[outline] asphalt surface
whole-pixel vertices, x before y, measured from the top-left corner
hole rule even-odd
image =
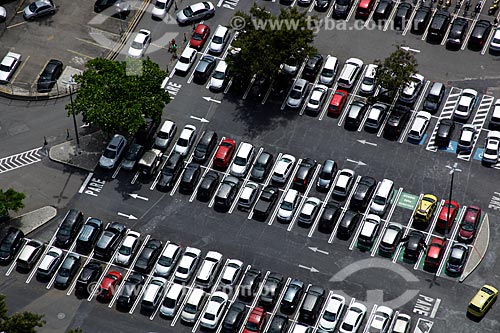
[[[500,268],[498,240],[500,236],[498,205],[494,199],[498,190],[498,169],[483,167],[478,161],[457,159],[456,154],[440,151],[434,152],[426,149],[428,140],[421,145],[388,141],[363,131],[349,132],[339,125],[339,119],[299,116],[297,112],[280,110],[283,99],[271,98],[263,105],[258,101],[242,101],[240,93],[214,94],[203,86],[188,82],[190,78],[173,75],[166,88],[176,93],[165,114],[180,126],[193,122],[199,130],[214,129],[221,136],[231,137],[238,142],[245,141],[274,154],[290,153],[299,158],[312,157],[321,162],[329,157],[335,159],[341,167],[352,168],[358,174],[394,180],[396,188],[411,194],[433,193],[440,199],[447,199],[450,181],[447,166],[457,162],[462,171],[455,176],[453,198],[463,205],[480,205],[490,218],[491,239],[489,249],[481,265],[463,284],[444,276],[437,277],[405,263],[393,263],[376,255],[349,249],[350,243],[334,238],[330,244],[328,235],[304,229],[294,224],[289,232],[287,226],[274,221],[272,225],[247,219],[248,215],[235,209],[231,214],[219,213],[196,200],[189,202],[189,196],[151,191],[151,181],[138,180],[131,185],[132,175],[120,170],[114,180],[111,172],[96,170],[85,184],[88,175],[46,160],[0,175],[1,187],[10,185],[30,192],[35,203],[30,202],[29,206],[52,204],[58,199],[59,220],[70,207],[79,208],[87,216],[96,216],[107,222],[120,221],[145,235],[203,249],[220,251],[226,258],[237,258],[264,271],[270,270],[333,290],[339,290],[369,306],[369,312],[382,303],[391,304],[407,291],[416,293],[396,306],[399,311],[412,315],[414,331],[418,318],[433,321],[432,332],[497,332],[500,327],[498,320],[500,314],[497,303],[483,320],[476,323],[464,317],[466,305],[481,284],[499,281]],[[35,279],[27,284],[28,276],[15,272],[4,278],[0,290],[7,295],[7,302],[12,311],[25,309],[46,314],[47,325],[40,331],[56,332],[75,327],[92,332],[109,331],[111,321],[115,331],[158,332],[162,331],[187,332],[191,329],[177,323],[171,328],[170,323],[157,316],[152,320],[135,310],[132,315],[121,313],[94,300],[88,302],[54,289],[49,290]],[[5,137],[1,144],[3,157],[42,145],[45,132],[53,133],[53,143],[64,140],[72,119],[65,117],[64,102],[60,101],[54,105],[34,104],[28,109],[24,103],[5,105],[12,123],[19,123],[35,130],[12,133],[3,125],[0,133]],[[463,79],[494,75],[495,58],[466,50],[454,53],[415,39],[408,33],[405,40],[412,41],[408,45],[421,51],[417,56],[422,74],[429,80],[453,81],[453,86],[464,88]],[[366,63],[385,56],[399,37],[396,33],[347,31],[330,38],[318,37],[328,42],[317,45],[320,53],[337,55],[343,63],[348,57],[360,57]],[[207,21],[212,26],[227,23],[234,11],[224,6],[230,1],[224,0],[215,17]],[[407,224],[411,215],[411,210],[396,206],[390,220]],[[57,227],[56,221],[39,230],[33,237],[49,242]],[[162,65],[171,67],[175,62],[167,63],[171,56],[164,47],[149,56]],[[137,28],[151,28],[154,38],[162,29],[146,15]],[[481,94],[488,94],[495,85],[494,77],[489,86],[479,88]],[[35,123],[53,123],[53,129],[37,129]],[[235,8],[248,9],[252,4],[240,1]],[[191,27],[178,28],[180,35],[190,32]],[[431,133],[437,120],[433,118],[427,133]],[[118,214],[135,216],[138,220],[128,220]],[[208,123],[201,123],[190,116],[208,119]],[[135,199],[129,196],[135,193],[149,200]],[[222,103],[205,101],[202,97],[211,97]],[[311,272],[299,265],[315,268],[319,272]],[[328,253],[313,252],[309,247],[315,247]],[[313,189],[308,195],[324,197]],[[275,8],[279,3],[259,2]],[[363,144],[356,140],[364,140],[377,145]],[[374,40],[378,41],[375,47],[367,48]],[[42,119],[34,118],[35,110]],[[405,276],[402,267],[411,273]],[[363,161],[363,166],[351,161]]]

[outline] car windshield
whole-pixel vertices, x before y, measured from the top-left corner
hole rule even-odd
[[[103,156],[110,159],[114,159],[116,156],[116,151],[112,150],[106,149],[104,152]]]
[[[335,72],[331,69],[329,69],[325,68],[324,70],[323,68],[322,74],[323,76],[328,77],[333,77],[334,73]]]
[[[319,176],[319,178],[324,179],[326,179],[331,178],[331,174],[329,172],[323,171],[322,171]]]
[[[170,266],[172,263],[172,259],[168,257],[164,256],[161,256],[158,262],[160,265],[165,266]]]
[[[36,2],[34,2],[29,5],[29,9],[31,12],[35,12],[38,7]]]
[[[482,291],[489,295],[494,295],[494,292],[487,288],[483,287],[482,286],[481,291]]]
[[[165,9],[166,7],[166,2],[158,1],[157,1],[155,5],[157,8],[161,9]]]
[[[289,202],[284,202],[281,204],[281,208],[285,210],[291,211],[292,209],[293,208],[291,203]]]
[[[138,41],[133,41],[131,45],[132,48],[137,49],[142,49],[143,46],[142,43],[136,42]]]
[[[70,234],[70,229],[68,228],[62,228],[59,230],[59,234],[62,236],[69,236]]]
[[[352,325],[348,323],[344,322],[342,325],[342,329],[348,332],[351,332],[353,329],[354,328],[353,325]]]
[[[188,303],[184,308],[184,311],[191,314],[195,314],[197,312],[196,310],[196,306],[193,305]]]
[[[465,112],[468,110],[468,107],[464,105],[459,105],[457,108],[457,110]]]
[[[462,229],[466,231],[473,231],[474,229],[474,225],[471,223],[465,223],[462,225]]]
[[[0,65],[0,71],[6,72],[10,71],[10,68],[8,66],[4,65]]]
[[[496,155],[498,154],[498,150],[489,148],[487,148],[484,153],[484,154],[491,155]]]
[[[180,57],[179,60],[179,62],[187,64],[189,64],[190,61],[188,57]]]
[[[183,138],[179,138],[178,142],[176,143],[180,146],[184,146],[184,147],[188,145],[188,141],[187,140]]]
[[[237,158],[236,156],[234,163],[237,165],[241,166],[245,166],[246,164],[246,159],[242,157],[238,156]]]
[[[450,264],[455,265],[459,265],[461,262],[461,258],[459,257],[450,256],[449,261]]]
[[[126,246],[122,246],[119,251],[120,254],[125,255],[130,255],[131,253],[131,248]]]
[[[184,267],[179,267],[178,270],[178,272],[182,274],[186,274],[188,273],[188,269]]]
[[[175,300],[174,300],[170,298],[165,298],[164,302],[163,303],[164,306],[168,308],[174,308],[175,306],[175,302],[176,304]]]
[[[69,277],[70,273],[70,270],[68,268],[64,268],[64,267],[60,269],[59,274],[62,277]]]
[[[290,97],[294,99],[299,99],[301,97],[301,93],[300,92],[296,90],[292,90],[290,94]]]
[[[215,315],[211,313],[205,313],[205,317],[204,315],[205,319],[206,319],[211,321],[215,319]]]
[[[128,151],[126,155],[125,156],[125,160],[132,160],[136,159],[137,154],[136,151]]]
[[[224,79],[225,75],[224,72],[219,71],[215,71],[212,77],[216,79],[220,79],[220,80]]]
[[[187,17],[191,17],[193,13],[192,9],[189,7],[188,7],[183,10],[183,14]]]
[[[168,139],[169,137],[168,133],[164,132],[162,132],[160,131],[157,135],[158,138],[163,139]]]
[[[336,314],[328,311],[325,311],[324,316],[325,319],[332,322],[336,320]]]
[[[383,205],[385,202],[383,197],[377,195],[374,199],[374,201],[376,204]]]
[[[244,327],[248,330],[254,332],[258,332],[259,329],[257,324],[252,322],[247,322],[246,326]]]
[[[218,36],[214,36],[213,38],[213,42],[218,44],[222,44],[223,40],[222,37]]]
[[[370,77],[366,77],[363,79],[363,83],[369,85],[373,85],[374,83],[374,78]]]
[[[203,39],[203,35],[198,33],[194,33],[192,37],[192,39],[200,41]]]

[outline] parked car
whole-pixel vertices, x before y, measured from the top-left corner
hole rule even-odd
[[[386,116],[388,108],[386,104],[380,103],[374,103],[370,108],[364,127],[366,131],[378,131],[378,130],[382,124]]]
[[[128,267],[131,263],[136,254],[137,251],[141,243],[140,237],[140,233],[133,231],[129,231],[121,245],[115,258],[115,263],[123,266]]]
[[[121,289],[116,302],[118,309],[129,310],[135,302],[142,289],[144,286],[145,280],[144,276],[138,273],[132,273],[124,283]]]
[[[237,283],[242,273],[243,262],[239,260],[235,259],[229,259],[221,274],[221,278],[220,283],[223,286],[232,286]]]
[[[256,199],[259,192],[259,185],[256,183],[249,181],[242,190],[238,200],[238,208],[243,211],[247,211],[251,209]]]
[[[251,170],[250,178],[255,181],[260,182],[264,181],[268,174],[273,164],[274,160],[273,155],[267,152],[263,151],[258,157],[256,161]]]
[[[210,44],[209,45],[209,50],[211,53],[218,54],[222,53],[231,36],[230,30],[226,27],[221,25],[218,25],[213,36]]]
[[[308,197],[304,203],[298,216],[298,224],[306,228],[312,226],[320,209],[321,205],[321,200],[315,197]]]
[[[325,300],[325,296],[326,292],[323,288],[318,286],[312,285],[307,289],[299,311],[298,321],[305,324],[309,325],[313,325],[317,320],[323,306]]]
[[[162,303],[160,306],[159,311],[162,316],[166,318],[170,318],[174,317],[181,306],[185,297],[187,291],[185,286],[175,283],[174,284],[170,284],[166,292]]]
[[[477,229],[481,220],[482,211],[480,207],[476,206],[468,206],[465,211],[463,219],[460,224],[458,234],[458,240],[465,243],[470,242],[474,239]]]
[[[204,24],[198,23],[195,27],[192,34],[189,42],[189,46],[198,50],[202,48],[207,40],[210,34],[210,27]]]
[[[57,230],[55,239],[54,244],[59,247],[64,248],[68,248],[77,236],[84,222],[83,215],[81,211],[71,208],[66,214],[62,221]]]
[[[106,228],[98,240],[94,248],[94,257],[101,260],[106,261],[110,259],[118,246],[126,231],[126,227],[122,224],[117,222],[111,222]]]
[[[186,167],[182,174],[181,181],[179,187],[179,191],[184,194],[190,194],[194,191],[196,184],[197,184],[202,172],[201,166],[199,164],[191,162]]]
[[[48,15],[54,15],[57,9],[55,5],[52,0],[37,0],[25,7],[23,11],[23,15],[24,19],[29,21]]]
[[[204,83],[209,79],[211,74],[214,69],[216,64],[216,58],[210,55],[206,55],[202,57],[195,69],[193,78],[193,82]]]
[[[491,21],[482,19],[476,22],[473,29],[468,41],[468,48],[472,50],[481,50],[486,43],[489,37],[492,27]]]
[[[493,36],[490,42],[489,49],[490,53],[495,54],[499,52],[500,50],[500,30],[497,26],[494,31]]]
[[[411,324],[411,318],[409,315],[399,312],[395,317],[392,333],[408,333],[410,332]]]
[[[198,288],[194,288],[191,292],[183,309],[180,317],[183,322],[188,323],[193,323],[197,321],[199,315],[204,308],[208,295],[206,292]]]
[[[339,324],[346,308],[346,301],[344,297],[340,295],[336,294],[332,294],[327,301],[325,309],[318,323],[318,332],[334,332],[336,328]]]
[[[345,199],[350,191],[353,185],[355,178],[355,171],[348,169],[340,170],[336,181],[333,188],[332,196],[340,199]]]
[[[80,274],[77,280],[76,287],[76,292],[81,295],[88,295],[91,290],[89,290],[94,284],[98,280],[102,273],[102,268],[101,264],[96,261],[92,261],[85,265]]]
[[[181,257],[179,265],[178,265],[174,274],[174,281],[188,283],[195,271],[199,263],[201,254],[201,250],[191,247],[186,247],[185,251],[182,257]]]
[[[316,54],[310,57],[309,57],[306,63],[302,73],[302,77],[307,80],[312,81],[314,81],[317,75],[321,69],[323,64],[324,60],[323,56],[320,54]]]
[[[113,169],[117,163],[124,151],[127,144],[125,137],[119,134],[115,134],[107,146],[103,153],[103,154],[99,160],[99,167],[106,169]]]
[[[454,112],[454,119],[458,121],[467,121],[469,118],[477,102],[478,94],[477,90],[471,89],[464,89],[461,94],[458,103]]]
[[[344,240],[347,240],[351,238],[361,218],[360,214],[355,211],[351,210],[347,210],[342,217],[341,221],[339,222],[339,226],[337,232],[337,238]]]
[[[378,22],[382,20],[387,20],[389,17],[392,11],[393,7],[394,4],[392,0],[380,0],[377,5],[373,13],[372,19],[376,22]]]
[[[49,92],[53,87],[62,73],[63,69],[63,63],[60,61],[55,59],[51,59],[46,65],[44,69],[40,75],[37,81],[37,92]]]
[[[339,329],[339,333],[354,333],[358,331],[365,317],[367,309],[366,306],[359,302],[355,302],[350,305],[344,317]]]
[[[366,209],[372,196],[373,196],[375,189],[377,185],[377,181],[373,177],[367,176],[362,176],[351,198],[350,204],[350,208],[357,211],[362,212]]]
[[[364,117],[368,107],[366,104],[360,101],[356,100],[351,103],[347,112],[347,115],[345,119],[344,128],[350,130],[356,130],[360,125]]]
[[[195,141],[197,133],[197,128],[193,125],[187,124],[189,125],[185,125],[180,135],[174,148],[174,151],[178,153],[183,156],[189,155],[188,154]]]
[[[441,9],[436,11],[429,26],[428,32],[426,40],[431,43],[440,44],[442,41],[448,30],[451,19],[451,15],[449,11]]]
[[[252,300],[255,295],[259,286],[262,276],[261,271],[254,268],[250,268],[244,276],[242,281],[240,285],[239,294],[239,298],[242,300]]]
[[[434,212],[437,206],[437,197],[431,194],[424,194],[422,198],[419,202],[415,210],[413,217],[415,226],[423,230],[427,227]]]
[[[304,284],[301,280],[296,279],[292,279],[289,284],[285,292],[281,301],[280,309],[282,313],[289,314],[293,314],[297,308],[301,299],[305,289]]]
[[[438,269],[439,266],[445,251],[446,245],[446,240],[438,237],[433,237],[430,242],[429,246],[427,247],[427,251],[424,263],[424,270],[434,272]]]
[[[177,131],[177,127],[176,123],[170,120],[165,120],[155,138],[154,145],[155,148],[162,150],[166,150],[169,146],[175,136],[175,135]]]
[[[462,45],[466,37],[468,29],[469,24],[467,19],[460,17],[456,17],[458,18],[454,19],[446,42],[446,47],[450,49],[459,49]]]
[[[223,257],[221,253],[214,251],[208,251],[205,257],[201,263],[200,268],[195,278],[195,285],[209,291],[212,287],[216,280],[219,273],[220,268],[222,264],[222,259]]]
[[[420,74],[416,73],[416,74],[411,75],[409,83],[405,85],[400,94],[398,101],[407,105],[413,105],[420,93],[424,85],[424,76]]]
[[[381,223],[381,219],[378,215],[372,214],[368,214],[365,219],[360,233],[357,242],[357,247],[361,250],[366,251],[370,251],[379,233]]]
[[[184,156],[174,151],[169,157],[165,164],[161,170],[160,176],[156,185],[156,188],[160,191],[167,191],[173,188],[173,187],[181,173],[184,166]]]
[[[406,2],[400,2],[396,10],[396,13],[394,17],[394,25],[395,29],[400,30],[404,30],[409,21],[410,18],[413,10],[413,6],[410,3]]]
[[[230,208],[238,193],[240,185],[240,180],[233,176],[226,176],[222,181],[217,192],[215,196],[214,205],[214,209],[221,211],[228,211]]]
[[[200,164],[204,164],[209,158],[218,143],[218,136],[214,131],[208,130],[202,136],[196,146],[194,152],[193,157],[194,161]]]
[[[21,270],[27,271],[31,270],[34,265],[39,259],[42,253],[45,246],[43,242],[33,239],[26,243],[19,255],[16,261],[16,267]]]
[[[319,173],[318,178],[316,185],[316,189],[321,192],[325,192],[328,191],[335,177],[335,175],[337,171],[337,165],[335,161],[331,160],[325,160]]]
[[[259,300],[259,304],[263,306],[264,308],[269,309],[273,308],[278,298],[285,281],[283,275],[273,272],[271,272],[267,277],[264,283],[263,290],[260,296]]]
[[[367,95],[373,95],[376,89],[377,84],[376,83],[375,79],[378,66],[378,65],[373,64],[369,64],[367,67],[362,80],[361,83],[360,90],[360,94]],[[373,0],[369,0],[370,2],[374,2]]]
[[[176,243],[170,242],[163,250],[163,251],[159,257],[154,269],[154,275],[163,277],[167,277],[171,274],[173,269],[179,260],[181,256],[182,250],[180,246]]]
[[[38,278],[41,280],[47,280],[51,278],[57,270],[62,259],[63,253],[61,249],[52,246],[42,259],[41,263],[38,265],[36,273]]]
[[[449,119],[442,119],[439,123],[437,129],[435,139],[435,143],[437,147],[446,148],[449,144],[455,128],[455,124],[453,120]]]
[[[328,56],[322,69],[320,73],[319,79],[318,81],[319,83],[327,86],[331,86],[333,84],[335,76],[338,70],[339,62],[337,58],[337,57],[332,56]],[[316,4],[318,4],[318,1],[316,1]],[[319,0],[321,1],[326,2],[323,0]]]
[[[199,324],[203,327],[208,329],[212,329],[216,328],[224,313],[224,311],[227,305],[228,300],[228,296],[225,292],[217,291],[212,294],[209,300],[204,313]]]
[[[174,68],[176,73],[185,74],[189,72],[197,57],[197,50],[194,49],[190,47],[186,47],[181,54]]]
[[[294,109],[296,109],[300,107],[308,93],[309,89],[309,83],[304,79],[298,79],[295,83],[295,84],[290,91],[287,100],[286,104],[289,108]]]
[[[164,19],[168,11],[171,7],[174,1],[175,0],[156,0],[153,8],[151,14],[152,14],[152,18],[160,20]]]
[[[446,263],[446,274],[453,276],[457,276],[461,275],[465,266],[468,256],[469,251],[467,246],[459,243],[452,245],[448,259]]]
[[[476,137],[478,133],[476,129],[473,125],[468,124],[464,124],[466,125],[463,125],[461,130],[460,137],[457,144],[457,153],[469,153],[471,152],[476,139]]]
[[[482,159],[482,163],[490,165],[498,163],[499,159],[500,143],[500,131],[490,131],[487,135],[485,142],[483,154]]]
[[[289,325],[289,321],[287,317],[279,314],[276,314],[273,318],[271,322],[267,331],[267,333],[285,333],[288,331]]]
[[[197,20],[206,19],[215,15],[215,8],[213,4],[209,1],[205,1],[201,2],[198,2],[178,11],[176,15],[177,22],[182,25],[183,24],[188,24]]]
[[[142,156],[144,152],[144,148],[143,146],[136,143],[132,143],[125,154],[123,159],[120,165],[121,169],[129,171],[134,169],[137,164],[139,160]]]
[[[272,177],[272,181],[279,184],[284,184],[287,180],[291,173],[296,161],[295,157],[291,155],[287,154],[283,154],[276,164],[274,168]]]
[[[234,160],[230,168],[230,174],[236,177],[240,177],[241,178],[245,176],[249,170],[254,157],[255,151],[254,147],[251,143],[241,142],[238,149]]]
[[[388,332],[390,327],[392,318],[394,311],[390,308],[386,306],[378,306],[374,314],[367,332]]]
[[[230,306],[226,314],[222,323],[222,333],[238,333],[245,319],[246,311],[246,305],[238,301],[236,301]]]
[[[342,112],[346,102],[349,93],[345,90],[337,89],[333,95],[328,108],[328,114],[329,116],[338,117]]]
[[[229,138],[223,139],[218,147],[213,159],[213,163],[214,167],[222,170],[227,168],[229,164],[235,150],[236,146],[235,141]]]
[[[147,286],[143,294],[141,302],[141,312],[148,314],[150,314],[154,312],[160,304],[161,300],[166,288],[167,288],[168,282],[166,279],[159,277],[153,277]]]
[[[417,9],[413,19],[411,30],[413,34],[423,34],[427,27],[429,23],[431,16],[432,11],[430,7],[422,5]]]
[[[403,259],[410,262],[415,262],[419,258],[421,251],[425,249],[426,246],[425,241],[425,236],[421,231],[412,230],[408,235],[405,240]]]
[[[483,285],[479,290],[470,302],[467,308],[467,313],[474,317],[480,318],[484,316],[486,312],[487,312],[498,297],[498,290],[492,286],[488,285]]]
[[[109,301],[113,298],[114,294],[117,290],[121,282],[123,277],[121,273],[116,271],[111,271],[106,274],[103,279],[101,283],[97,292],[97,298],[101,300]]]
[[[411,112],[406,107],[400,106],[396,106],[396,108],[391,111],[383,132],[384,138],[391,140],[396,140],[398,139],[409,120]]]
[[[10,80],[21,62],[21,58],[22,58],[20,54],[12,52],[9,51],[4,57],[1,62],[0,65],[0,82],[1,84],[5,84],[10,82]]]
[[[312,90],[306,105],[306,110],[308,114],[314,115],[318,115],[320,112],[327,96],[328,87],[324,85],[318,84],[316,84]]]
[[[152,40],[151,35],[151,31],[150,31],[146,29],[140,29],[139,31],[134,38],[129,48],[128,52],[128,56],[132,58],[139,58],[143,57]]]
[[[315,170],[317,164],[316,160],[309,158],[304,158],[301,162],[297,171],[294,176],[293,182],[292,184],[293,188],[303,193],[309,185],[310,182]]]
[[[289,189],[285,194],[280,204],[276,217],[280,222],[286,223],[290,223],[292,220],[298,207],[300,199],[300,195],[298,191],[293,189]]]
[[[204,202],[208,201],[213,197],[214,193],[217,188],[219,181],[219,176],[217,172],[213,171],[209,171],[203,178],[198,188],[197,197],[198,200]]]
[[[162,249],[162,245],[163,245],[161,241],[156,239],[149,239],[142,250],[138,256],[134,266],[134,269],[139,272],[148,273],[152,269],[156,262],[160,254]]]
[[[397,223],[389,223],[388,227],[386,228],[381,241],[379,245],[378,253],[383,256],[388,257],[392,257],[398,246],[400,242],[402,236],[403,228],[401,224]]]
[[[215,92],[225,89],[230,78],[230,75],[227,63],[222,60],[218,62],[210,79],[209,88],[211,90]]]
[[[269,185],[264,188],[253,210],[253,215],[256,219],[263,220],[267,219],[271,211],[275,207],[278,196],[279,190],[274,186]]]
[[[335,18],[340,19],[345,19],[347,16],[349,12],[352,5],[352,1],[350,0],[336,0],[334,4],[332,16]]]
[[[412,125],[408,133],[408,141],[419,143],[423,139],[429,125],[431,118],[431,114],[425,111],[419,111],[416,116]]]
[[[428,112],[434,115],[438,110],[441,104],[444,97],[446,88],[445,85],[440,82],[433,82],[427,94],[423,104],[423,110]]]
[[[331,233],[333,230],[338,219],[339,219],[342,209],[338,202],[329,202],[324,208],[320,217],[318,225],[318,231],[325,233]]]
[[[441,207],[438,218],[436,224],[436,229],[439,229],[443,231],[450,230],[454,222],[456,217],[459,210],[459,203],[454,200],[446,200]]]
[[[259,332],[263,332],[264,326],[264,324],[266,320],[267,314],[262,307],[254,307],[250,313],[248,317],[247,321],[243,330],[243,333]]]

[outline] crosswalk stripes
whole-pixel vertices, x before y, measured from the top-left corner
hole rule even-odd
[[[461,95],[462,89],[456,87],[452,87],[440,115],[435,127],[426,147],[426,151],[427,150],[435,152],[437,151],[437,147],[435,144],[435,139],[440,121],[443,119],[448,119],[452,118],[453,113]]]
[[[20,153],[6,157],[0,159],[0,174],[20,168],[34,163],[40,162],[43,158],[47,156],[47,151],[42,147],[37,148]]]

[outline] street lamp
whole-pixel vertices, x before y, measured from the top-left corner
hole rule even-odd
[[[447,209],[448,209],[447,214],[447,221],[445,229],[445,238],[448,231],[448,225],[450,225],[450,220],[451,216],[450,211],[450,207],[449,207],[451,204],[453,187],[454,177],[455,172],[461,172],[462,170],[458,168],[458,164],[456,163],[455,162],[453,166],[447,165],[446,168],[450,169],[449,173],[451,176],[450,188],[449,193],[449,203]]]
[[[76,83],[72,78],[69,81],[69,85],[70,95],[69,93],[70,99],[70,103],[72,116],[73,118],[74,128],[77,146],[76,149],[77,154],[81,154],[80,145],[79,135],[78,130],[74,108],[73,101],[73,86],[77,84]]]

